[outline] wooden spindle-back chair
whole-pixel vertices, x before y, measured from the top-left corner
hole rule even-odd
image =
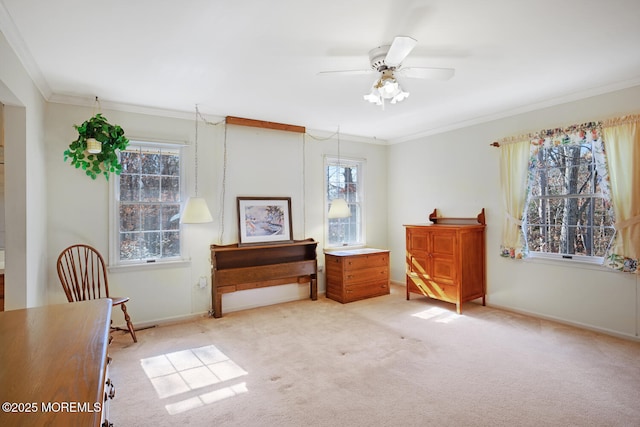
[[[108,281],[104,259],[96,249],[88,245],[77,244],[64,249],[59,256],[57,262],[57,272],[68,301],[72,302],[103,298],[112,298],[112,307],[120,306],[123,311],[128,330],[132,337],[134,342],[138,342],[135,331],[126,307],[129,297],[114,297],[109,294]]]

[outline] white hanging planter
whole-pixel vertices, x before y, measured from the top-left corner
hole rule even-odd
[[[88,138],[86,139],[87,145],[87,152],[93,154],[100,153],[102,150],[102,144],[94,138]]]

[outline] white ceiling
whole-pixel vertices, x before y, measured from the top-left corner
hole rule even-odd
[[[309,130],[326,131],[396,142],[553,104],[640,84],[640,1],[636,0],[276,0],[55,0],[0,0],[0,29],[19,56],[46,99],[57,102],[86,103],[98,96],[103,106],[108,103],[181,112],[194,112],[196,103],[201,113],[214,116],[233,116],[304,126]],[[405,101],[382,109],[363,100],[375,76],[319,76],[318,71],[368,68],[368,50],[391,42],[396,35],[410,35],[419,42],[403,66],[454,67],[457,74],[449,81],[402,79],[399,83],[412,94]]]

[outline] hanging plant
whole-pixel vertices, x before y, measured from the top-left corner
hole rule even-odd
[[[80,125],[73,125],[78,132],[78,138],[70,144],[68,149],[64,151],[64,162],[71,158],[71,166],[85,170],[87,175],[95,180],[99,174],[103,174],[108,181],[110,173],[120,174],[122,169],[116,150],[124,150],[129,142],[120,126],[111,124],[99,113]]]

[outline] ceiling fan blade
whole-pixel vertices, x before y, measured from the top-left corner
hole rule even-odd
[[[366,75],[374,73],[376,71],[369,69],[371,70],[345,70],[327,71],[323,71],[317,73],[320,75]]]
[[[394,38],[394,39],[385,58],[385,64],[389,67],[395,67],[399,66],[402,62],[417,44],[416,40],[410,37],[406,36],[398,36]]]
[[[396,73],[406,77],[415,78],[430,79],[443,80],[447,80],[453,77],[455,73],[455,69],[451,68],[440,68],[418,67],[407,67],[396,71]]]

